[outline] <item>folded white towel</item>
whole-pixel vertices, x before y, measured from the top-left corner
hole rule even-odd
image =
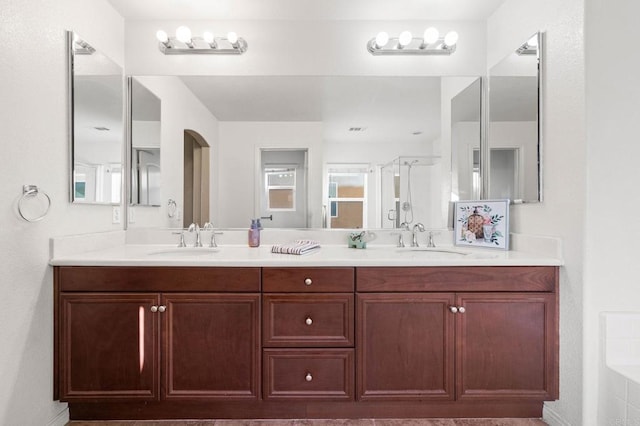
[[[318,241],[310,240],[296,240],[290,243],[273,245],[271,252],[274,253],[302,255],[310,252],[321,247]]]

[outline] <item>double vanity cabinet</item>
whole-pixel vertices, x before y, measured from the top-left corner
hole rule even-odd
[[[69,402],[71,419],[254,418],[542,417],[542,401],[558,399],[558,266],[309,267],[93,266],[54,266],[55,301],[55,399]]]

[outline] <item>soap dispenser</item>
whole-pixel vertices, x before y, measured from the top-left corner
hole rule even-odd
[[[252,219],[251,225],[249,230],[248,233],[248,243],[249,247],[259,247],[260,243],[260,230],[256,219]]]

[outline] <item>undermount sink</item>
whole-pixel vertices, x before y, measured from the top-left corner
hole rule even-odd
[[[401,253],[408,253],[416,255],[429,255],[433,254],[434,257],[451,257],[466,256],[470,253],[453,249],[433,247],[407,247],[405,248],[399,248],[397,251]]]
[[[155,250],[148,253],[149,256],[158,257],[191,257],[206,256],[210,255],[219,251],[219,248],[213,247],[178,247],[174,248],[170,248]]]

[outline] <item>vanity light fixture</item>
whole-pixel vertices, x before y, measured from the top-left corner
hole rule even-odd
[[[72,45],[73,53],[79,55],[91,55],[95,52],[95,48],[93,48],[90,44],[83,40],[74,33]]]
[[[191,30],[186,26],[181,26],[176,29],[175,37],[170,37],[164,30],[160,30],[155,34],[159,42],[159,48],[161,52],[167,55],[196,54],[242,54],[247,50],[248,46],[246,41],[238,36],[235,32],[230,32],[224,37],[214,36],[214,34],[208,31],[204,32],[201,38],[192,36]]]
[[[455,52],[458,39],[458,33],[454,31],[450,31],[441,37],[439,32],[436,28],[430,27],[424,31],[423,37],[413,37],[409,31],[402,31],[397,38],[390,38],[387,32],[381,32],[367,43],[367,49],[373,55],[449,55]]]
[[[537,54],[538,46],[538,36],[537,34],[532,37],[526,42],[517,49],[516,52],[519,55],[533,55]]]

